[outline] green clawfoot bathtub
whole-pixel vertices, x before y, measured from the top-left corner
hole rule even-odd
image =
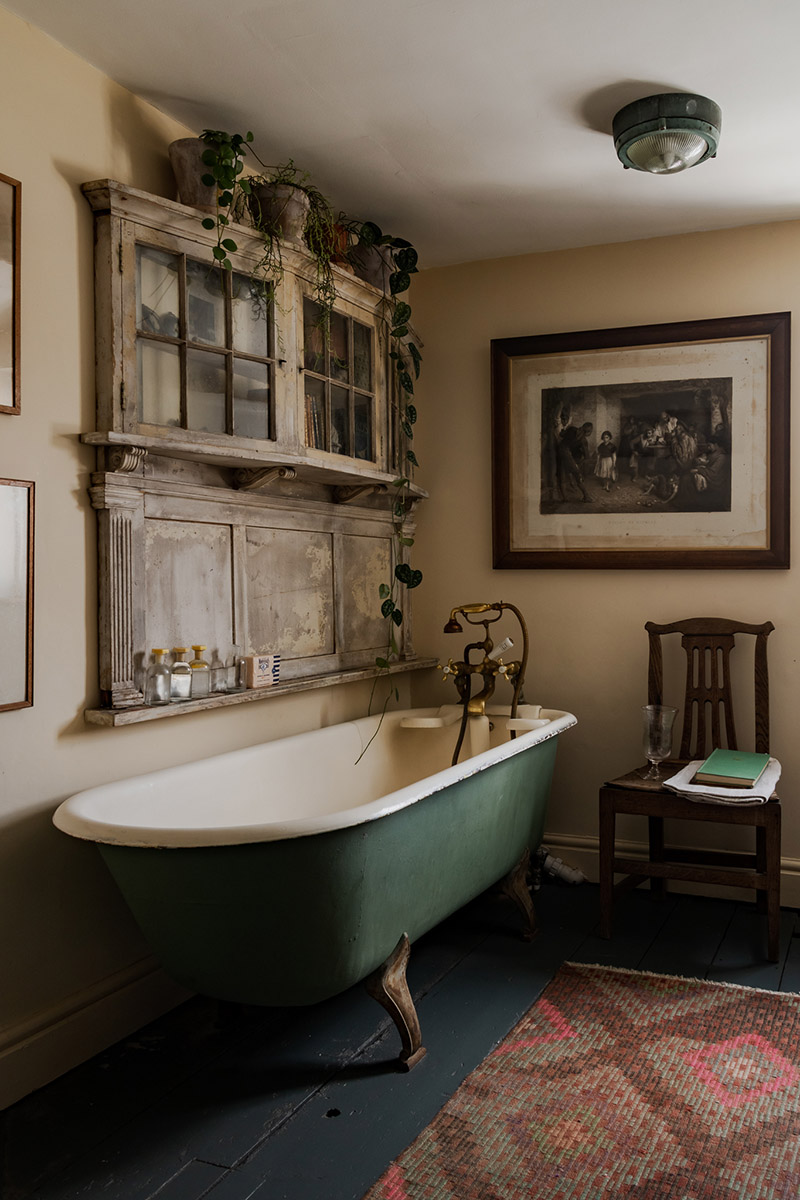
[[[96,842],[138,923],[168,972],[190,990],[228,1000],[265,1005],[309,1005],[337,994],[376,971],[369,988],[393,1015],[404,1042],[405,1065],[423,1054],[405,996],[404,967],[408,944],[513,870],[525,853],[541,843],[558,736],[576,722],[570,713],[521,705],[510,740],[507,709],[472,720],[472,756],[450,767],[460,707],[387,713],[366,753],[359,759],[379,725],[379,717],[366,718],[87,790],[62,803],[53,820],[68,835]]]

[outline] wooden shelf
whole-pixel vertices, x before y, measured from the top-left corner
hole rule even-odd
[[[84,718],[88,724],[110,727],[124,726],[186,715],[197,712],[255,702],[349,682],[367,680],[386,673],[373,666],[290,680],[272,687],[260,688],[227,694],[215,694],[203,699],[153,707],[145,706],[115,709],[88,709],[84,711]],[[436,667],[438,660],[429,656],[395,662],[387,669],[390,676]]]

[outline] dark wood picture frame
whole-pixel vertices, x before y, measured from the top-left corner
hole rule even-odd
[[[22,206],[21,183],[0,173],[0,413],[20,415],[20,344],[21,210]]]
[[[497,339],[491,342],[494,568],[538,568],[661,569],[789,568],[790,313],[783,312],[686,322]]]
[[[0,712],[33,706],[33,628],[35,483],[11,479],[0,479],[0,552],[5,569],[0,587],[0,655],[4,669],[0,678]]]

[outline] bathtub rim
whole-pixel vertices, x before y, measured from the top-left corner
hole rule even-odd
[[[422,800],[554,737],[577,724],[577,717],[566,711],[542,707],[541,714],[550,721],[546,726],[522,734],[488,750],[367,803],[330,813],[267,822],[225,826],[166,827],[126,826],[119,821],[103,821],[85,812],[102,792],[106,802],[114,803],[115,793],[126,791],[132,782],[145,786],[153,780],[167,777],[203,761],[217,761],[258,752],[264,747],[308,738],[318,731],[312,730],[248,747],[99,785],[74,794],[60,804],[53,815],[53,824],[62,832],[78,839],[102,844],[147,848],[173,849],[240,845],[294,839],[371,823]],[[344,727],[356,727],[362,746],[366,746],[381,720],[380,714],[338,724]],[[436,714],[438,708],[394,710],[382,719],[397,722],[410,715]]]

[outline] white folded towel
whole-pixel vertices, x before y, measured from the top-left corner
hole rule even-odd
[[[716,787],[705,784],[695,784],[691,782],[705,760],[694,760],[664,782],[663,786],[692,801],[731,805],[764,803],[772,796],[781,774],[781,766],[777,759],[770,757],[769,763],[753,788]]]

